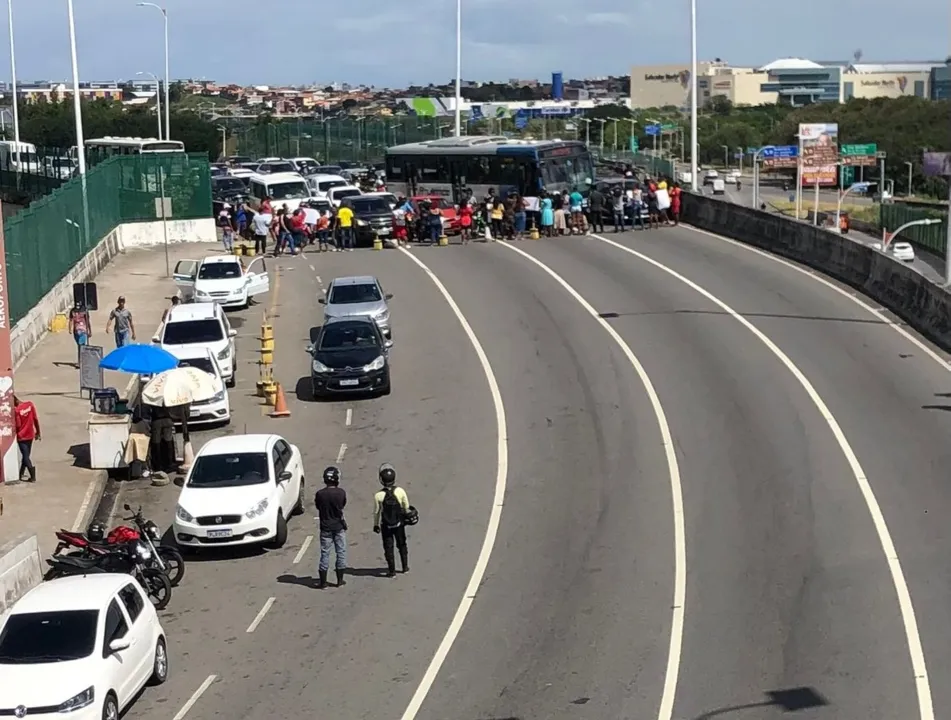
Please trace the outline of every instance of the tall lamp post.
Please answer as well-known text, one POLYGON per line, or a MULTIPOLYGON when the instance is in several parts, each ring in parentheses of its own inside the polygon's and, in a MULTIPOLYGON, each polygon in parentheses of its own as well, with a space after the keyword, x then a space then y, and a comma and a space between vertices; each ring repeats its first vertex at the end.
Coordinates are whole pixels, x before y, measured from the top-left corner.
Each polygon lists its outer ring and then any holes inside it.
POLYGON ((136 75, 146 75, 152 78, 155 83, 156 93, 156 105, 157 119, 158 135, 157 137, 160 141, 163 137, 162 130, 163 125, 162 120, 162 107, 161 98, 160 83, 155 74, 145 71, 136 72, 136 75))
POLYGON ((162 13, 164 21, 164 38, 165 72, 165 86, 164 90, 165 98, 165 139, 170 141, 170 113, 169 90, 170 81, 169 72, 169 53, 168 30, 168 16, 166 8, 151 2, 138 2, 136 6, 143 7, 151 7, 157 9, 162 13))
POLYGON ((462 0, 457 0, 456 7, 456 67, 455 90, 455 126, 454 133, 457 138, 461 136, 461 81, 462 35, 462 0))
POLYGON ((18 107, 17 82, 14 43, 13 5, 13 0, 8 0, 8 16, 11 69, 12 91, 12 107, 14 131, 16 166, 17 179, 19 182, 20 174, 20 141, 18 107))
POLYGON ((691 30, 691 60, 690 81, 691 89, 690 93, 691 109, 691 190, 696 193, 698 189, 698 166, 697 162, 698 128, 697 120, 698 108, 697 92, 698 86, 697 73, 698 69, 697 52, 697 0, 691 0, 691 20, 690 24, 691 30))
POLYGON ((594 121, 600 124, 599 141, 599 155, 603 157, 604 149, 604 130, 607 119, 601 118, 595 118, 594 121))

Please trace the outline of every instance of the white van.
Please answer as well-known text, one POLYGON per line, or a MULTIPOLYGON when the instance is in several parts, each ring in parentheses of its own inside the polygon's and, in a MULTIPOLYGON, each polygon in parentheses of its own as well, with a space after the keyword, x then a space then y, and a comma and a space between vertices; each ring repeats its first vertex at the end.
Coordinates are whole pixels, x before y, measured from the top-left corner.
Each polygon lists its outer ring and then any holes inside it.
POLYGON ((308 177, 307 181, 312 193, 313 197, 328 199, 328 194, 331 189, 335 187, 349 186, 349 182, 339 175, 331 174, 317 174, 308 177))
POLYGON ((279 209, 286 204, 289 210, 293 211, 299 206, 301 201, 308 199, 311 195, 310 189, 306 180, 297 173, 286 172, 270 174, 253 174, 248 179, 248 187, 250 198, 250 206, 255 210, 259 209, 264 199, 270 197, 275 210, 279 209))
POLYGON ((41 174, 40 160, 37 154, 37 150, 34 144, 20 141, 18 154, 16 141, 0 141, 0 169, 36 174, 41 174))
POLYGON ((713 195, 721 195, 725 194, 725 183, 723 179, 718 177, 712 181, 712 191, 713 195))

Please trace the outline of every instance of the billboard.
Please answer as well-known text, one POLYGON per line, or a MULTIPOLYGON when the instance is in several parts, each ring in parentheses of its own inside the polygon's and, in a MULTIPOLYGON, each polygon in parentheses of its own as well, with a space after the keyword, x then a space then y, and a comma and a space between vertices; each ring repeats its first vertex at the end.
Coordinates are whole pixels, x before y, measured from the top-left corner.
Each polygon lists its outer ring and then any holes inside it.
POLYGON ((923 155, 923 171, 925 176, 930 177, 951 177, 951 153, 947 152, 925 152, 923 155))
POLYGON ((801 151, 802 181, 802 186, 838 186, 838 125, 834 123, 810 123, 799 125, 799 139, 801 151))

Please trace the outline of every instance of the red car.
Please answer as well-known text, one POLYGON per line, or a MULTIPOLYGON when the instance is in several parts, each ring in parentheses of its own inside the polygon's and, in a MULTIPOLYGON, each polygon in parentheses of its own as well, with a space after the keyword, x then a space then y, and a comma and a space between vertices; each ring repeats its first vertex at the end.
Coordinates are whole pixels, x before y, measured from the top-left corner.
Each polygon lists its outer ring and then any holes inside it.
POLYGON ((410 199, 418 217, 419 215, 419 204, 424 201, 437 204, 440 209, 445 220, 444 224, 447 234, 456 234, 460 233, 459 216, 456 208, 451 202, 440 196, 432 195, 425 196, 415 196, 410 199))

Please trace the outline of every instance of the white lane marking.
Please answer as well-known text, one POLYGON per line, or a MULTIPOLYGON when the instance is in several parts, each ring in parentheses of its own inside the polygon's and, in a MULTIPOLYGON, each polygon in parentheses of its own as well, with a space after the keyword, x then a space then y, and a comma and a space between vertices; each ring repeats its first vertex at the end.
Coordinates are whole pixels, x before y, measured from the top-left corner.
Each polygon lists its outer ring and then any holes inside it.
POLYGON ((353 411, 351 407, 346 410, 345 426, 350 427, 352 423, 353 411))
POLYGON ((316 269, 314 265, 310 263, 309 268, 311 271, 315 271, 316 269))
POLYGON ((951 363, 910 332, 884 314, 884 309, 874 307, 866 302, 853 291, 845 290, 823 276, 817 271, 799 266, 793 262, 753 246, 688 225, 680 225, 692 231, 735 246, 766 258, 795 271, 821 284, 854 303, 892 329, 931 358, 947 371, 951 372, 951 363))
POLYGON ((826 422, 847 461, 866 504, 888 565, 898 599, 900 612, 905 631, 918 699, 920 720, 934 720, 933 700, 917 621, 907 582, 881 508, 860 462, 838 422, 813 385, 793 361, 767 336, 748 320, 723 301, 693 281, 660 262, 610 239, 596 235, 590 236, 646 262, 684 284, 720 308, 752 333, 784 365, 800 384, 826 422))
POLYGON ((245 633, 253 633, 263 620, 267 613, 276 601, 276 597, 269 597, 262 608, 248 627, 245 633))
POLYGON ((343 460, 348 447, 346 443, 342 443, 338 451, 336 458, 336 463, 340 464, 343 460))
POLYGON ((578 302, 591 317, 608 333, 624 354, 636 372, 650 401, 658 426, 666 457, 672 501, 674 532, 674 580, 670 644, 664 686, 658 713, 658 720, 671 720, 673 712, 682 652, 686 590, 686 541, 683 498, 683 487, 673 437, 661 401, 645 368, 627 343, 584 297, 560 275, 535 257, 515 246, 501 241, 499 245, 519 254, 544 271, 578 302))
POLYGON ((203 682, 174 717, 173 720, 182 720, 197 702, 205 691, 206 691, 218 677, 214 674, 210 674, 203 682))
POLYGON ((308 535, 304 540, 298 552, 293 560, 293 564, 298 564, 302 559, 306 553, 309 547, 313 540, 313 535, 308 535))
POLYGON ((322 285, 323 283, 321 276, 317 275, 316 278, 317 282, 322 285))
POLYGON ((481 343, 472 327, 448 290, 429 267, 404 248, 398 248, 402 253, 424 271, 440 292, 452 310, 466 334, 478 357, 486 379, 495 410, 497 429, 497 472, 492 505, 483 543, 470 579, 450 624, 404 713, 400 720, 414 720, 429 692, 447 656, 460 632, 482 582, 497 539, 507 485, 508 459, 508 443, 506 419, 502 397, 493 369, 481 343))

